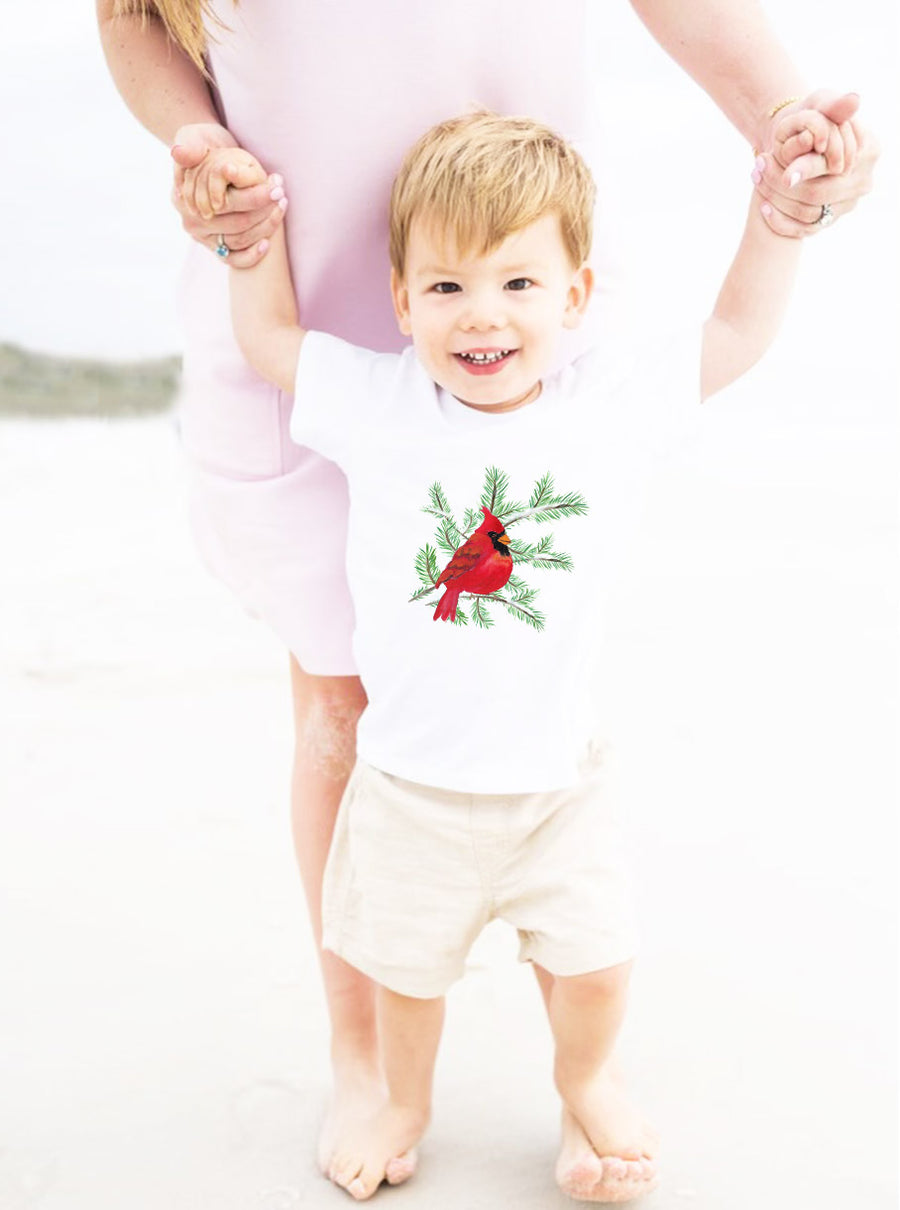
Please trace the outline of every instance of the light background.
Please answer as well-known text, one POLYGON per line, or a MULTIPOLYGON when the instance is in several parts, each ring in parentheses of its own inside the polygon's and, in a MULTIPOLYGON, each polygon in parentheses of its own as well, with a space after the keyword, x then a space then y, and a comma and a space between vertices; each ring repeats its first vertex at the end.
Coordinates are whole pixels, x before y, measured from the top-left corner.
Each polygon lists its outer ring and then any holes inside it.
MULTIPOLYGON (((639 1094, 666 1137, 664 1186, 647 1205, 701 1210, 895 1205, 896 840, 893 741, 896 722, 897 32, 892 4, 789 1, 772 7, 780 33, 814 83, 857 89, 884 146, 875 195, 809 246, 789 320, 767 362, 714 405, 663 466, 612 626, 616 651, 609 670, 646 937, 624 1044, 639 1094)), ((290 728, 284 654, 198 568, 185 531, 176 433, 169 418, 129 422, 0 424, 0 962, 0 1208, 61 1210, 281 1210, 346 1204, 312 1170, 310 1147, 326 1086, 324 1020, 286 821, 290 728)), ((56 1, 5 10, 0 69, 4 187, 0 338, 47 351, 120 357, 173 352, 178 342, 172 299, 183 243, 167 201, 168 154, 133 124, 106 77, 89 6, 56 1)), ((600 100, 618 198, 622 260, 633 267, 632 292, 649 316, 664 323, 709 306, 742 224, 751 156, 713 107, 650 41, 625 3, 596 5, 600 100)), ((546 1031, 527 972, 515 967, 507 933, 492 928, 474 951, 470 976, 455 990, 439 1073, 435 1121, 416 1182, 388 1196, 400 1206, 564 1206, 551 1180, 555 1119, 546 1031)))

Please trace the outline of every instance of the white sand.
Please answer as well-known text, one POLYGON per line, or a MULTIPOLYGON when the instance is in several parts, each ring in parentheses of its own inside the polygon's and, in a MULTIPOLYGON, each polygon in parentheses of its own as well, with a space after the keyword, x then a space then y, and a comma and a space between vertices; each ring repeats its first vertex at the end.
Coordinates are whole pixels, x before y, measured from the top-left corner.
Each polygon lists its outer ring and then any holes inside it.
MULTIPOLYGON (((313 1141, 327 1082, 323 1009, 290 847, 286 808, 290 737, 283 654, 196 565, 182 524, 178 448, 170 421, 0 425, 2 848, 4 994, 0 1000, 0 1205, 5 1210, 273 1210, 346 1204, 313 1170, 313 1141)), ((889 747, 895 685, 890 433, 874 409, 832 403, 825 423, 759 406, 788 364, 777 357, 745 396, 736 394, 676 452, 664 470, 616 621, 615 697, 647 938, 624 1044, 643 1101, 666 1135, 665 1184, 648 1206, 702 1210, 892 1205, 894 1126, 894 878, 889 747)), ((378 1196, 399 1206, 533 1209, 568 1204, 551 1182, 556 1112, 550 1089, 548 1041, 532 982, 502 926, 481 939, 468 978, 454 991, 438 1077, 436 1118, 412 1186, 378 1196)))

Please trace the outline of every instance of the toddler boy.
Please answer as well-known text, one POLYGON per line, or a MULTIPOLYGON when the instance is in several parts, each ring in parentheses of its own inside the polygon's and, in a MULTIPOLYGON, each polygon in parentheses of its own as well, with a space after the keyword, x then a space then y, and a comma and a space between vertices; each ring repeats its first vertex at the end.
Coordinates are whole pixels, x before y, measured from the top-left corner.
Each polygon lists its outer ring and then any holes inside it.
POLYGON ((745 372, 763 353, 779 327, 800 252, 800 241, 775 236, 752 204, 740 247, 707 323, 648 354, 628 371, 599 350, 552 374, 560 333, 580 324, 594 287, 588 258, 595 187, 580 156, 553 132, 529 120, 478 113, 442 123, 412 147, 395 182, 391 206, 391 288, 397 319, 413 346, 397 356, 373 353, 299 326, 281 230, 257 267, 231 275, 233 320, 244 354, 261 375, 294 396, 291 435, 341 466, 351 491, 347 565, 356 614, 355 653, 369 702, 357 731, 359 760, 341 806, 326 874, 323 944, 377 981, 388 1096, 382 1111, 356 1138, 345 1139, 329 1175, 359 1200, 375 1192, 390 1160, 414 1146, 426 1127, 446 989, 462 974, 466 952, 483 926, 498 915, 517 927, 521 957, 539 968, 555 1043, 555 1082, 599 1158, 596 1171, 569 1175, 565 1191, 588 1200, 621 1201, 647 1193, 656 1181, 654 1136, 615 1080, 608 1061, 622 1018, 636 940, 630 899, 589 705, 592 662, 602 621, 603 603, 659 445, 712 395, 745 372))

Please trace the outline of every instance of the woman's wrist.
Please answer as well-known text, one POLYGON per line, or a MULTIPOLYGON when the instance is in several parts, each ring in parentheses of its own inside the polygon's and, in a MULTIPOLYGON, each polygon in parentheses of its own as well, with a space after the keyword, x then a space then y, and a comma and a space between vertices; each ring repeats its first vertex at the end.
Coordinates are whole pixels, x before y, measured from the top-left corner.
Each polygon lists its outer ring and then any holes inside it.
POLYGON ((755 137, 752 143, 753 153, 757 156, 760 152, 772 150, 773 133, 780 118, 792 108, 797 108, 802 102, 802 98, 807 94, 800 87, 796 87, 790 92, 786 91, 782 94, 771 99, 758 117, 755 137))

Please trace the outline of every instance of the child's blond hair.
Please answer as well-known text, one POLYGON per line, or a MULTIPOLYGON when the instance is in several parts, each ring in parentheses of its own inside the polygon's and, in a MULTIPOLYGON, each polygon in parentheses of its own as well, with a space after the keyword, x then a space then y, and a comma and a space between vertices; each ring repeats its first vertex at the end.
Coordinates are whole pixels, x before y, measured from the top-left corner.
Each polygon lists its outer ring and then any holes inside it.
POLYGON ((595 184, 580 154, 553 130, 529 118, 501 116, 488 111, 479 111, 440 123, 424 134, 408 152, 393 184, 390 211, 390 253, 392 266, 403 279, 410 229, 414 220, 421 217, 436 224, 454 240, 460 253, 493 251, 505 238, 549 213, 558 213, 564 244, 575 269, 584 263, 591 247, 595 184))

